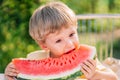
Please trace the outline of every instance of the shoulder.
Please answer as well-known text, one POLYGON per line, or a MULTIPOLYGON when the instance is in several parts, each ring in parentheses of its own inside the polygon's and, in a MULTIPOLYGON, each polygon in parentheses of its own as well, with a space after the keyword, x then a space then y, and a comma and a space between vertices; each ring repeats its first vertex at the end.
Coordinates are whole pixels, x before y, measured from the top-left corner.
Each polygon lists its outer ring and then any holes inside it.
POLYGON ((43 50, 36 50, 38 51, 31 52, 27 55, 27 59, 37 60, 38 59, 44 59, 49 57, 49 53, 43 50))

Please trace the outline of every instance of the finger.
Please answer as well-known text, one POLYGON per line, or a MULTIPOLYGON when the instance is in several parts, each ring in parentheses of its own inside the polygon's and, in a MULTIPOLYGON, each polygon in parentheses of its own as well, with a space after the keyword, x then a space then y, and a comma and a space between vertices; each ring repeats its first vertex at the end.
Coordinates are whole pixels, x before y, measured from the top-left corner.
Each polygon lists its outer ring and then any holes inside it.
POLYGON ((88 65, 87 66, 84 62, 82 65, 82 68, 89 74, 91 72, 91 70, 88 65))
POLYGON ((90 67, 89 67, 84 64, 83 65, 81 69, 81 70, 84 74, 87 79, 90 79, 93 75, 95 71, 95 70, 90 69, 90 67))
POLYGON ((89 59, 88 62, 92 65, 89 66, 92 71, 95 71, 96 69, 96 61, 94 60, 89 59))
POLYGON ((14 73, 12 72, 11 71, 10 76, 14 76, 14 77, 18 75, 18 73, 14 73))
POLYGON ((6 70, 5 75, 12 76, 17 76, 18 72, 11 70, 12 71, 7 71, 6 70))
POLYGON ((14 77, 9 76, 5 76, 6 80, 14 80, 14 77))
POLYGON ((17 76, 17 73, 15 73, 9 72, 4 75, 9 76, 13 76, 11 77, 16 76, 17 76))
POLYGON ((13 68, 9 68, 11 69, 7 69, 6 72, 6 73, 9 72, 15 73, 19 73, 20 72, 13 68))
POLYGON ((86 60, 91 64, 91 65, 96 66, 96 61, 91 59, 86 60))
POLYGON ((12 67, 11 72, 15 73, 19 73, 19 71, 14 68, 13 69, 12 67))
POLYGON ((8 65, 9 67, 10 68, 16 69, 14 65, 12 64, 14 63, 11 63, 8 65))
POLYGON ((88 72, 82 67, 81 66, 81 70, 84 74, 86 77, 88 74, 88 72))
POLYGON ((91 69, 95 67, 95 65, 92 61, 88 60, 83 63, 91 69))
POLYGON ((15 73, 19 73, 18 69, 17 71, 16 68, 15 69, 13 65, 8 65, 8 66, 5 70, 5 74, 10 72, 15 73))

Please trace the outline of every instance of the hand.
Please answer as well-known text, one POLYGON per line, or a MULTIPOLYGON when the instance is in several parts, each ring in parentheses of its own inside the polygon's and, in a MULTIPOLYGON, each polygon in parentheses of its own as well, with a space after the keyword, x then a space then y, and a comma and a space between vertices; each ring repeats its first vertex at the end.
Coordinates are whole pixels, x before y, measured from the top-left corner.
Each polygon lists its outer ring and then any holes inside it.
POLYGON ((91 79, 94 74, 95 74, 96 68, 96 61, 94 60, 89 59, 87 60, 81 64, 81 70, 84 74, 87 79, 91 79))
POLYGON ((14 80, 14 77, 17 76, 18 72, 15 68, 16 67, 12 64, 14 63, 9 63, 6 68, 5 71, 5 76, 7 80, 14 80))

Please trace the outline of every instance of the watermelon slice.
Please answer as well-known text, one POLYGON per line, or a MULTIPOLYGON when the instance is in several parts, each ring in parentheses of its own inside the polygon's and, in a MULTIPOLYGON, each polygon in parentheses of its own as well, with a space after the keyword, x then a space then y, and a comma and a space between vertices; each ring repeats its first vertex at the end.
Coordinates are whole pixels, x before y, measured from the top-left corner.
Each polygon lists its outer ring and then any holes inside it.
POLYGON ((79 49, 73 51, 68 54, 66 54, 58 58, 48 58, 40 60, 31 60, 20 58, 16 58, 12 60, 12 61, 16 68, 20 73, 19 72, 18 77, 25 79, 30 79, 34 80, 32 79, 46 80, 50 79, 52 80, 57 79, 59 79, 57 78, 66 80, 71 74, 73 77, 73 73, 74 74, 78 76, 82 75, 82 72, 80 70, 80 64, 84 61, 89 58, 93 59, 95 56, 96 51, 95 47, 90 46, 86 45, 81 45, 79 49))

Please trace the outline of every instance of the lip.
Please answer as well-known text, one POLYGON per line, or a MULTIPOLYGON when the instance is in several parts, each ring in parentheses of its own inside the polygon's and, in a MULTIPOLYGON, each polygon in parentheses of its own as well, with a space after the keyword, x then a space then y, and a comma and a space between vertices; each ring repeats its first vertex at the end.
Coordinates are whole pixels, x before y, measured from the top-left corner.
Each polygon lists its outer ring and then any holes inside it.
POLYGON ((74 51, 75 49, 75 48, 65 53, 66 54, 68 54, 74 51))

